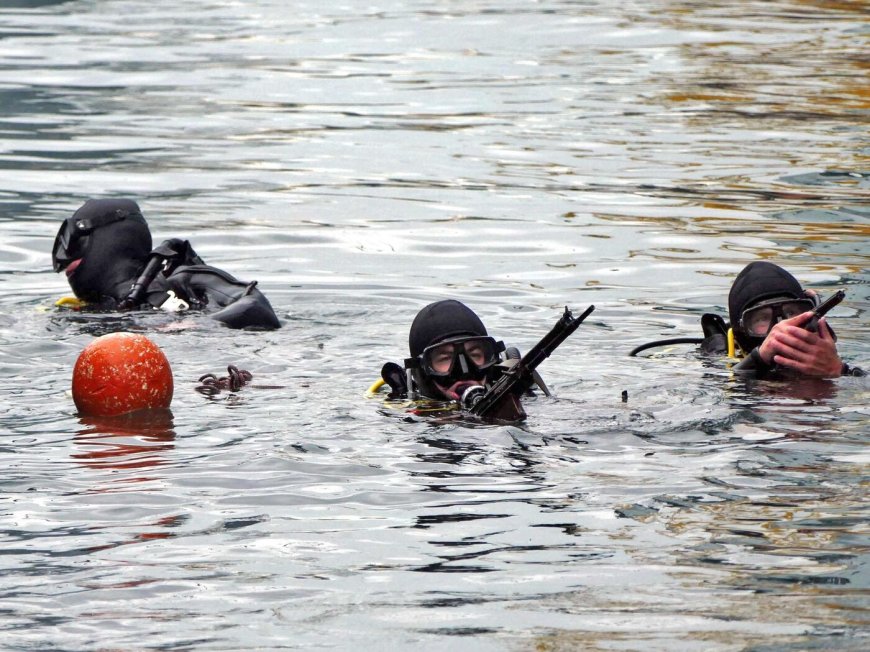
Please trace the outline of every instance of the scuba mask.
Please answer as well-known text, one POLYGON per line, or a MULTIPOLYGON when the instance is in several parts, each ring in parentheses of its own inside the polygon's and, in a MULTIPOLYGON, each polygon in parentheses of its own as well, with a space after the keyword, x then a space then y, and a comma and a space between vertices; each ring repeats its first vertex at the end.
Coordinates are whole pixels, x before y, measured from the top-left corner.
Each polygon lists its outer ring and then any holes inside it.
POLYGON ((425 374, 433 378, 449 380, 482 379, 484 371, 500 360, 498 353, 504 350, 504 343, 495 341, 493 337, 466 336, 448 339, 426 348, 418 358, 419 363, 425 374))
POLYGON ((489 336, 480 318, 469 308, 458 300, 448 299, 434 302, 421 309, 414 319, 409 332, 409 350, 411 357, 404 360, 408 387, 418 394, 431 398, 439 398, 446 394, 444 390, 460 382, 484 381, 489 368, 499 361, 499 352, 504 351, 504 345, 489 336))
POLYGON ((487 336, 474 335, 449 338, 426 347, 420 355, 405 360, 405 369, 413 371, 414 378, 420 384, 436 383, 441 386, 449 386, 464 380, 483 381, 489 368, 501 361, 499 353, 505 350, 504 343, 487 336))
POLYGON ((785 319, 789 319, 805 312, 813 310, 816 304, 811 298, 795 299, 788 297, 776 297, 758 303, 744 310, 740 317, 738 326, 741 331, 751 338, 765 338, 774 325, 785 319))

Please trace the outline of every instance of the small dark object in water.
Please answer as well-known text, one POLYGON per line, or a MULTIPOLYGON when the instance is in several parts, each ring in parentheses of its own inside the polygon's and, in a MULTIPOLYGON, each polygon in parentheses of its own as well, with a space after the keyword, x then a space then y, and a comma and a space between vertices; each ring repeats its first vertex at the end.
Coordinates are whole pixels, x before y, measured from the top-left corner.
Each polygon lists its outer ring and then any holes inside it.
POLYGON ((623 390, 621 394, 622 403, 623 402, 627 402, 628 398, 628 392, 627 390, 623 390))
POLYGON ((200 385, 196 387, 196 391, 209 396, 213 396, 226 389, 232 392, 237 392, 252 379, 252 375, 249 371, 240 369, 233 365, 229 365, 227 368, 229 376, 219 378, 213 374, 209 373, 204 375, 199 378, 200 385))

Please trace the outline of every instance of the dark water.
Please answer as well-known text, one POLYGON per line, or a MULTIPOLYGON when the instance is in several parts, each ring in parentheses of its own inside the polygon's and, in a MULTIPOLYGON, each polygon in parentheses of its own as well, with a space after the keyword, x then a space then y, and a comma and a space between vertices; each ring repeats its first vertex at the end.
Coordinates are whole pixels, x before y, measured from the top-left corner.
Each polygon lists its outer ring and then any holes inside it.
POLYGON ((867 367, 870 176, 867 3, 854 1, 621 2, 188 2, 129 2, 3 2, 0 6, 0 364, 3 380, 0 500, 0 648, 20 650, 455 649, 479 650, 862 650, 868 648, 867 382, 861 379, 740 385, 720 362, 704 363, 683 346, 648 358, 627 358, 630 348, 653 338, 700 335, 699 314, 723 309, 734 274, 751 260, 772 259, 824 294, 845 286, 849 297, 831 316, 844 358, 867 367), (285 323, 277 333, 231 332, 206 319, 156 315, 85 318, 52 307, 69 288, 50 268, 50 248, 58 224, 90 196, 138 198, 156 238, 188 237, 205 260, 260 284, 285 323), (402 360, 411 318, 422 305, 456 296, 478 310, 493 333, 525 350, 544 334, 566 305, 597 311, 542 369, 557 398, 531 400, 523 426, 479 428, 408 420, 363 395, 385 360, 402 360), (94 334, 141 329, 158 342, 171 360, 177 387, 171 415, 141 423, 91 422, 77 418, 68 389, 73 363, 94 334), (253 371, 255 387, 209 399, 194 391, 196 378, 232 363, 253 371))

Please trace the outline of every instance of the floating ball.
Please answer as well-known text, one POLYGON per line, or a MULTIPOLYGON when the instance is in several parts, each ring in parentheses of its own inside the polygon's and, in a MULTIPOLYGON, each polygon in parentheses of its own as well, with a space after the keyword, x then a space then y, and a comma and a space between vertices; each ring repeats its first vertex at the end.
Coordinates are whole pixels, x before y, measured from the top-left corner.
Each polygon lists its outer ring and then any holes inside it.
POLYGON ((144 335, 122 332, 101 336, 86 346, 79 356, 73 371, 72 386, 73 399, 80 414, 84 416, 112 416, 150 408, 169 408, 173 393, 173 380, 169 362, 160 348, 144 335))

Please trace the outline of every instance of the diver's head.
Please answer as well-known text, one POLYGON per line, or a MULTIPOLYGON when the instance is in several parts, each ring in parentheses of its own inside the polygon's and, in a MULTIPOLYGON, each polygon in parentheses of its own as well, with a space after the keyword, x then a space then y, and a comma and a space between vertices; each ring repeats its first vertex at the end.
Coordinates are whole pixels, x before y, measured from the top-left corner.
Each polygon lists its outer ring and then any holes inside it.
POLYGON ((479 317, 465 305, 455 300, 442 300, 424 307, 414 319, 409 335, 409 346, 411 357, 405 361, 406 368, 410 369, 419 392, 431 398, 445 397, 454 400, 458 399, 460 392, 471 384, 481 384, 492 366, 500 361, 499 353, 504 350, 504 344, 488 336, 486 329, 479 317))
POLYGON ((766 261, 756 261, 748 265, 739 273, 731 287, 728 303, 730 323, 740 347, 747 352, 760 345, 775 324, 783 319, 787 319, 813 309, 815 301, 802 287, 796 278, 783 268, 766 261))
POLYGON ((61 225, 56 237, 52 254, 53 267, 56 272, 65 271, 69 284, 77 297, 92 303, 102 303, 112 300, 118 302, 125 298, 129 290, 128 282, 134 281, 146 264, 152 247, 151 233, 137 204, 131 200, 121 199, 89 200, 61 225))

